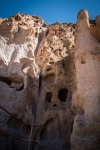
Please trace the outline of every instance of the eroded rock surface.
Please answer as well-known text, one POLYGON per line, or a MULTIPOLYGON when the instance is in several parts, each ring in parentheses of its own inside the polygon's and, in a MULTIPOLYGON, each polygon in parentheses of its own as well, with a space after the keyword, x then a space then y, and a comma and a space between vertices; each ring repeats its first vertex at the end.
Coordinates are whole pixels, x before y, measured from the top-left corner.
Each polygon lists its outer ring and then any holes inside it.
POLYGON ((91 35, 90 30, 90 26, 88 16, 88 12, 83 10, 81 10, 78 14, 78 19, 76 27, 76 33, 75 54, 76 80, 76 89, 73 94, 72 102, 72 106, 71 107, 73 111, 77 112, 77 114, 75 117, 73 127, 73 131, 71 136, 71 140, 72 150, 76 149, 79 150, 85 150, 85 149, 89 150, 93 150, 100 149, 100 138, 99 140, 100 134, 100 75, 99 77, 100 71, 99 67, 100 65, 100 43, 92 36, 91 35))
MULTIPOLYGON (((99 99, 100 95, 99 74, 99 53, 100 45, 99 41, 100 37, 99 32, 99 16, 95 19, 96 24, 93 22, 89 23, 88 13, 83 10, 78 13, 78 21, 76 25, 74 24, 61 23, 57 22, 54 24, 46 25, 42 19, 36 16, 23 15, 19 13, 7 19, 0 19, 0 91, 0 106, 4 107, 8 111, 17 118, 28 124, 38 124, 43 125, 35 138, 35 135, 40 126, 34 126, 32 137, 40 141, 39 150, 62 150, 60 149, 68 150, 72 149, 73 150, 88 149, 99 150, 99 135, 98 137, 100 126, 100 109, 99 107, 100 103, 99 99), (96 149, 94 146, 95 143, 96 149)), ((0 110, 0 129, 4 130, 22 139, 30 139, 31 125, 25 125, 14 118, 1 109, 0 110)), ((0 132, 0 150, 23 150, 28 149, 29 143, 18 140, 3 132, 0 132)), ((30 150, 31 150, 33 145, 31 143, 30 150)))

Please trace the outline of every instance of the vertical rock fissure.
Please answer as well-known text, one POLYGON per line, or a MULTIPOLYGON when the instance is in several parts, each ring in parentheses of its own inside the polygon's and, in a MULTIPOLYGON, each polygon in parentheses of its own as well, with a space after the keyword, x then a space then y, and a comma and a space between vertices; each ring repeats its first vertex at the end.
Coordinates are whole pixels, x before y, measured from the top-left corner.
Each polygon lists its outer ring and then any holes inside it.
POLYGON ((39 95, 41 90, 42 84, 42 76, 40 72, 39 78, 39 82, 38 93, 38 97, 39 95))
MULTIPOLYGON (((34 120, 34 124, 37 124, 42 125, 41 122, 41 113, 42 109, 41 105, 42 107, 41 103, 41 99, 42 85, 42 76, 40 71, 39 79, 38 82, 39 80, 38 88, 38 92, 36 105, 35 114, 34 120)), ((32 133, 32 139, 33 141, 30 146, 31 150, 33 150, 35 146, 34 144, 35 142, 36 134, 40 127, 41 126, 34 126, 32 133)))
MULTIPOLYGON (((25 122, 31 124, 33 123, 43 125, 36 138, 35 135, 40 126, 33 127, 32 140, 38 139, 41 144, 39 149, 48 150, 58 150, 65 149, 63 150, 76 149, 94 149, 99 150, 100 148, 98 133, 100 126, 99 122, 100 114, 99 104, 100 98, 100 74, 100 41, 100 20, 100 16, 96 17, 96 18, 92 25, 89 24, 87 11, 81 10, 78 15, 78 20, 77 24, 71 24, 57 22, 53 24, 46 25, 40 17, 27 15, 23 15, 19 13, 6 19, 0 19, 0 88, 0 106, 2 106, 14 115, 25 122), (94 142, 96 139, 98 143, 94 142)), ((30 127, 21 125, 13 119, 8 116, 4 111, 0 110, 0 125, 4 130, 7 126, 7 130, 12 132, 13 135, 20 135, 28 140, 30 131, 30 127)), ((13 139, 0 134, 0 150, 11 149, 18 150, 26 150, 27 143, 23 144, 19 141, 13 139)))
POLYGON ((45 99, 45 101, 50 103, 52 98, 52 92, 47 92, 45 99))

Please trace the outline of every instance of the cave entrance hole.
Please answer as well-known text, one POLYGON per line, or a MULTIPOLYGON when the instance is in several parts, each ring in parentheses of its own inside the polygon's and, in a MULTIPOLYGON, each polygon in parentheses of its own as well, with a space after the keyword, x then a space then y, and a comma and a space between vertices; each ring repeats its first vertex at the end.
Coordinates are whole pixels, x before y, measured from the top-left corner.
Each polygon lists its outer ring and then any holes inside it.
POLYGON ((9 77, 5 77, 1 76, 0 79, 0 81, 4 82, 8 84, 10 87, 11 83, 12 83, 10 78, 9 77))
POLYGON ((57 105, 58 104, 54 104, 53 107, 56 107, 57 105))
POLYGON ((62 102, 66 102, 67 97, 68 93, 68 89, 66 88, 64 89, 60 89, 58 93, 58 97, 62 102))
POLYGON ((52 92, 47 92, 45 100, 50 103, 52 98, 52 92))

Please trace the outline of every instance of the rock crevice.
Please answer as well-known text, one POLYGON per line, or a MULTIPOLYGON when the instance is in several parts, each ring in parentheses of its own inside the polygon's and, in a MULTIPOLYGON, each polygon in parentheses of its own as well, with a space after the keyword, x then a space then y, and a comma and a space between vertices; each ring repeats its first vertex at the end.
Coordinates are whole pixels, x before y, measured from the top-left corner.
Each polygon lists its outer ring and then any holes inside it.
MULTIPOLYGON (((99 32, 100 16, 96 17, 95 21, 89 21, 88 11, 82 10, 78 13, 78 19, 76 24, 70 24, 57 22, 54 24, 46 25, 42 19, 36 16, 24 15, 20 13, 6 19, 0 19, 0 91, 0 105, 16 117, 26 123, 26 126, 20 123, 0 108, 0 129, 5 130, 14 135, 21 138, 28 139, 30 138, 31 126, 28 124, 40 124, 42 126, 38 133, 39 126, 34 126, 32 135, 32 139, 40 141, 40 145, 38 149, 49 150, 73 150, 88 149, 99 150, 100 148, 99 138, 100 118, 100 111, 99 107, 100 103, 100 79, 99 75, 100 71, 99 67, 100 63, 100 36, 99 32)), ((0 150, 23 150, 28 149, 29 144, 16 139, 0 131, 0 150)), ((31 150, 33 146, 31 142, 30 147, 31 150)))

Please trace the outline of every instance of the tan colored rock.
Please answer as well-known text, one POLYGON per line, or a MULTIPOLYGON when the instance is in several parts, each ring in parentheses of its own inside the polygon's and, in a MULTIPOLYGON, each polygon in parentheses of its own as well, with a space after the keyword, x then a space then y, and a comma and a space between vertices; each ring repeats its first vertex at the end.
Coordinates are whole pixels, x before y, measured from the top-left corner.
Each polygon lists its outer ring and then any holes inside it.
POLYGON ((90 28, 87 11, 81 10, 78 14, 78 20, 76 26, 76 34, 75 53, 75 57, 76 77, 76 88, 74 93, 73 94, 73 99, 71 109, 78 115, 76 115, 74 120, 73 131, 71 136, 71 140, 72 150, 76 149, 78 150, 83 149, 81 150, 88 149, 94 149, 92 150, 100 149, 100 144, 98 138, 98 134, 100 126, 100 110, 99 106, 100 88, 100 83, 99 85, 100 78, 99 73, 100 75, 100 68, 99 70, 100 60, 99 58, 100 52, 99 53, 100 48, 100 44, 90 33, 90 28), (95 124, 97 123, 98 125, 95 124))
POLYGON ((96 17, 95 21, 96 25, 96 29, 97 37, 100 43, 100 15, 96 17))
POLYGON ((94 19, 96 20, 91 20, 90 23, 90 31, 91 35, 95 38, 100 42, 100 16, 98 16, 94 19))
POLYGON ((1 17, 0 20, 0 25, 2 23, 3 19, 1 17))
MULTIPOLYGON (((99 17, 96 18, 96 25, 89 23, 88 11, 81 10, 78 15, 77 25, 57 22, 55 24, 47 25, 44 22, 40 17, 27 15, 19 13, 7 19, 1 19, 0 24, 0 95, 0 106, 2 106, 16 117, 25 122, 26 126, 9 115, 0 108, 0 129, 6 130, 12 134, 23 139, 30 139, 31 126, 26 124, 40 124, 42 126, 38 133, 39 126, 34 126, 33 131, 32 138, 36 138, 40 143, 39 149, 48 150, 62 150, 60 149, 68 150, 72 149, 73 150, 88 149, 99 150, 99 137, 97 133, 100 127, 99 120, 100 116, 99 103, 100 92, 99 81, 100 81, 99 76, 100 69, 99 65, 100 57, 100 45, 96 29, 99 28, 99 17), (96 148, 93 146, 96 145, 96 148)), ((29 143, 22 144, 22 142, 15 139, 14 138, 0 132, 0 150, 13 149, 25 150, 28 146, 29 143)), ((32 142, 31 147, 32 149, 32 142)))
MULTIPOLYGON (((70 147, 70 141, 71 129, 74 115, 70 108, 71 99, 71 95, 73 87, 74 71, 74 30, 75 30, 72 26, 65 24, 57 23, 47 26, 43 24, 43 20, 40 18, 35 16, 23 15, 21 13, 17 13, 16 15, 11 17, 6 20, 2 21, 0 25, 0 64, 0 81, 7 86, 7 90, 4 92, 0 91, 0 97, 3 97, 0 100, 0 105, 4 107, 14 115, 25 122, 31 124, 33 123, 42 124, 43 126, 37 136, 41 143, 40 147, 43 147, 43 149, 56 149, 64 147, 70 147), (57 138, 54 138, 54 134, 55 134, 57 138), (62 99, 62 94, 64 96, 62 99)), ((27 140, 29 138, 30 128, 26 126, 22 125, 11 117, 5 114, 0 125, 4 126, 8 131, 17 136, 26 136, 27 140)), ((15 149, 16 145, 20 150, 25 149, 24 145, 20 144, 18 145, 15 140, 15 149)), ((34 135, 36 132, 38 127, 34 127, 34 135)), ((1 110, 1 116, 5 113, 1 110)), ((7 147, 7 143, 5 141, 5 147, 7 147)))

